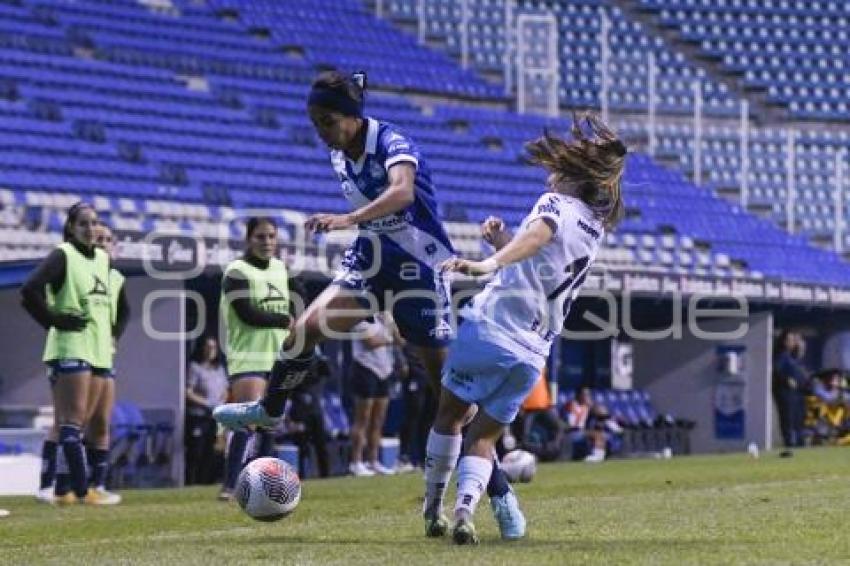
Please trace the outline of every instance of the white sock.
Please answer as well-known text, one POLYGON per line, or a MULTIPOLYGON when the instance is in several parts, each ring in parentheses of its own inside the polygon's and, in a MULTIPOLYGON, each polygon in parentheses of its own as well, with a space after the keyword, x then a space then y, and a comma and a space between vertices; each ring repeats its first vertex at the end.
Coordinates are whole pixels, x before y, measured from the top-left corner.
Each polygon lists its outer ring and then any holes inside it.
POLYGON ((461 450, 462 435, 446 435, 438 434, 432 429, 429 434, 426 448, 425 471, 426 492, 423 507, 423 515, 429 518, 438 517, 442 512, 444 495, 461 450))
POLYGON ((469 517, 473 516, 478 503, 488 484, 493 467, 493 463, 491 459, 468 455, 462 458, 458 467, 458 473, 457 496, 455 508, 455 517, 459 518, 461 514, 465 514, 469 517))

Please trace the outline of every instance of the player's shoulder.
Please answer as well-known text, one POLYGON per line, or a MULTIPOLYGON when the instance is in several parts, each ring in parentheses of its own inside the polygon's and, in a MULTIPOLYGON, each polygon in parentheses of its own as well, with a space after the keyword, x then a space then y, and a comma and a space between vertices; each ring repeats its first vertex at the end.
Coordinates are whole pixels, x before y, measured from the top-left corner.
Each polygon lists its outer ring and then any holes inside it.
POLYGON ((246 278, 248 274, 248 269, 245 268, 251 266, 241 258, 236 258, 227 264, 222 274, 226 277, 246 278))
POLYGON ((391 122, 378 121, 378 130, 377 135, 378 147, 389 154, 398 153, 405 151, 415 151, 415 145, 413 141, 404 129, 391 122))
POLYGON ((270 268, 276 271, 286 271, 287 269, 286 263, 280 259, 273 256, 269 261, 270 268))
POLYGON ((99 247, 95 247, 94 250, 95 256, 98 260, 102 261, 106 261, 107 265, 111 265, 109 256, 107 252, 103 249, 99 247))
POLYGON ((554 193, 558 208, 561 213, 563 223, 569 230, 583 235, 594 241, 601 241, 604 234, 604 227, 602 223, 587 204, 578 198, 561 194, 554 193))
POLYGON ((73 245, 69 242, 65 241, 58 244, 48 255, 47 259, 64 258, 69 255, 73 250, 73 245))
POLYGON ((549 214, 558 217, 559 219, 564 216, 566 211, 565 209, 566 203, 560 198, 563 196, 553 192, 545 192, 539 196, 534 206, 534 212, 538 214, 549 214))

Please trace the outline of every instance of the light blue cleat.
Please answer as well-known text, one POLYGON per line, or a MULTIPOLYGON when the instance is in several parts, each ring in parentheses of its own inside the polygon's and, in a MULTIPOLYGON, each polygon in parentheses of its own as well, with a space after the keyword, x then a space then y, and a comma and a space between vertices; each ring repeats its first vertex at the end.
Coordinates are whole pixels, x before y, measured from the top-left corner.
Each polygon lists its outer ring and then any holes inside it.
POLYGON ((266 412, 264 407, 258 402, 247 402, 243 403, 233 403, 221 405, 217 407, 213 410, 213 418, 228 429, 242 429, 251 426, 255 426, 273 428, 281 419, 269 416, 266 412))
POLYGON ((491 497, 490 502, 494 517, 499 527, 502 540, 517 540, 525 537, 526 527, 526 520, 519 506, 518 499, 512 490, 500 497, 491 497))

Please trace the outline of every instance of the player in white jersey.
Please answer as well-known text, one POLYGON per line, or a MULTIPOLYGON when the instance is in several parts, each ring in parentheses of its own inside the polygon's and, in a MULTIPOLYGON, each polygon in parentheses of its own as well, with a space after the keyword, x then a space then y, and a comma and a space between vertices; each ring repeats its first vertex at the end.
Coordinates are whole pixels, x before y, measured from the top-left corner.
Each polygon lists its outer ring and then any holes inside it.
POLYGON ((623 214, 620 186, 627 150, 612 131, 592 114, 573 121, 573 140, 565 141, 548 133, 525 146, 531 162, 549 170, 548 188, 522 223, 513 239, 500 219, 490 217, 482 226, 483 237, 498 250, 483 262, 456 258, 444 262, 442 269, 476 276, 497 273, 467 309, 444 368, 439 411, 428 440, 424 513, 427 521, 446 522, 441 512, 444 492, 461 451, 461 429, 470 404, 480 408, 466 435, 464 456, 460 459, 452 538, 459 545, 479 542, 471 519, 491 472, 495 442, 507 424, 511 423, 540 373, 554 339, 559 336, 572 301, 576 297, 607 229, 614 227, 623 214))
MULTIPOLYGON (((272 370, 265 395, 260 402, 226 404, 215 409, 214 418, 226 426, 236 428, 252 425, 271 426, 282 415, 288 393, 308 377, 314 345, 326 338, 329 332, 350 336, 355 325, 377 311, 390 311, 404 339, 413 346, 429 375, 435 394, 439 393, 443 365, 451 335, 449 286, 437 266, 456 254, 440 220, 430 168, 412 139, 400 127, 364 115, 365 74, 359 73, 349 77, 335 71, 322 72, 313 83, 307 102, 308 114, 320 138, 329 146, 331 166, 353 211, 343 214, 317 214, 309 218, 305 228, 319 233, 358 227, 358 236, 346 252, 337 278, 297 319, 272 370)), ((525 521, 502 471, 496 467, 488 491, 503 537, 522 537, 525 521)), ((429 536, 441 536, 447 533, 447 524, 428 529, 429 536)))

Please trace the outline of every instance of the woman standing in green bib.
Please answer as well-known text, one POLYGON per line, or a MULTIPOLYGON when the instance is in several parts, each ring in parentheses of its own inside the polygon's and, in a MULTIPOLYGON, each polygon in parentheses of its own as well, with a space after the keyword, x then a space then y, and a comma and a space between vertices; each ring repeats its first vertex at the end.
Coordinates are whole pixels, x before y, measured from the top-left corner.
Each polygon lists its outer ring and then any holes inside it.
MULTIPOLYGON (((243 257, 230 263, 224 271, 220 312, 223 317, 227 335, 225 352, 227 357, 231 396, 234 401, 247 402, 262 399, 270 371, 291 324, 288 276, 285 264, 275 257, 278 249, 277 226, 271 218, 251 217, 246 225, 246 249, 243 257)), ((220 499, 227 500, 231 498, 238 474, 244 462, 249 439, 254 434, 254 457, 265 456, 271 454, 274 439, 271 431, 259 428, 255 433, 245 430, 233 431, 228 445, 225 468, 225 477, 220 499)))
MULTIPOLYGON (((114 355, 117 343, 125 329, 129 318, 129 306, 124 287, 125 278, 116 268, 110 267, 108 285, 110 297, 110 320, 113 338, 111 362, 106 369, 93 369, 90 386, 86 426, 85 430, 86 450, 89 466, 91 470, 89 500, 96 500, 101 504, 116 504, 121 502, 120 495, 107 491, 105 486, 108 468, 111 417, 115 399, 115 378, 114 355)), ((111 260, 114 254, 114 237, 110 228, 102 223, 95 244, 105 251, 111 260)))
POLYGON ((89 391, 93 371, 105 371, 112 365, 112 341, 111 306, 108 286, 110 265, 107 254, 95 246, 99 225, 98 218, 92 206, 86 203, 78 203, 70 208, 63 232, 64 241, 39 265, 22 287, 23 304, 32 317, 48 331, 43 358, 47 365, 53 394, 55 420, 58 430, 58 441, 68 467, 72 493, 57 493, 57 502, 70 503, 85 500, 88 489, 85 454, 81 440, 81 430, 86 422, 89 391))

